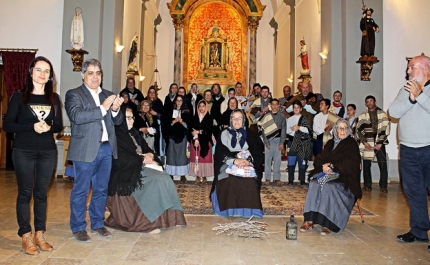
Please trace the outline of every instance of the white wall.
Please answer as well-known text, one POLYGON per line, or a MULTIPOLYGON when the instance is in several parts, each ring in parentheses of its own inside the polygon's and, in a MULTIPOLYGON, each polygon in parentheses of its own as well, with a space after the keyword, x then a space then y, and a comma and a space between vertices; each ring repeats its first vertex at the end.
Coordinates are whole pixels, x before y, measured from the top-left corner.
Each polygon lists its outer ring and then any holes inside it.
MULTIPOLYGON (((430 55, 430 46, 428 38, 428 31, 430 23, 430 16, 427 14, 430 9, 430 1, 426 0, 409 0, 405 1, 391 0, 384 0, 383 5, 384 15, 383 19, 384 29, 382 33, 384 40, 384 61, 382 62, 384 66, 383 81, 384 109, 387 109, 389 104, 393 101, 399 90, 405 83, 405 73, 407 62, 404 57, 412 57, 421 54, 423 51, 427 56, 430 55)), ((391 159, 398 158, 397 128, 397 124, 393 123, 391 128, 392 132, 389 138, 390 144, 386 147, 391 159)))
MULTIPOLYGON (((262 85, 266 85, 270 88, 273 94, 274 67, 274 56, 275 52, 274 37, 275 30, 269 24, 273 17, 274 16, 271 2, 268 0, 261 0, 261 4, 266 5, 266 9, 264 11, 257 30, 257 44, 256 51, 257 49, 256 57, 256 82, 262 85)), ((248 86, 252 87, 253 83, 248 86)))
POLYGON ((162 89, 158 93, 158 97, 163 101, 168 92, 168 88, 174 79, 174 53, 175 35, 175 31, 171 16, 168 9, 166 5, 167 2, 172 2, 169 0, 161 0, 158 7, 162 21, 156 28, 157 32, 156 37, 156 43, 157 63, 160 76, 161 80, 162 89))
MULTIPOLYGON (((122 38, 121 43, 117 43, 125 46, 121 53, 117 53, 117 56, 122 59, 121 66, 121 85, 124 89, 126 82, 126 73, 128 65, 128 60, 130 52, 131 44, 133 38, 136 33, 139 37, 138 43, 140 43, 141 38, 140 34, 141 30, 141 12, 142 5, 141 0, 125 0, 124 3, 124 17, 122 38)), ((140 56, 145 53, 140 50, 137 56, 136 61, 138 64, 140 56)), ((136 77, 135 81, 137 86, 139 83, 139 77, 136 77)))
MULTIPOLYGON (((18 0, 11 1, 7 0, 0 0, 0 48, 35 48, 40 49, 35 56, 44 56, 52 62, 55 73, 59 81, 61 74, 62 33, 63 21, 63 10, 64 0, 45 0, 42 2, 38 1, 18 0)), ((58 82, 57 92, 60 92, 61 82, 58 82)))

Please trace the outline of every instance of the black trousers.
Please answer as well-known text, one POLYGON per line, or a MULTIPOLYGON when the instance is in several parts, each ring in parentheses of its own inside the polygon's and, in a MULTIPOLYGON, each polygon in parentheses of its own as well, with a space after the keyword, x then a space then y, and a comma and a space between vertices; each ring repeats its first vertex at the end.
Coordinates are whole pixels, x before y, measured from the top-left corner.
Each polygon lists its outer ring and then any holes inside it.
POLYGON ((32 231, 30 223, 30 203, 33 196, 34 199, 34 223, 35 231, 46 230, 47 189, 53 174, 57 155, 57 150, 38 151, 17 149, 15 148, 12 154, 18 187, 18 193, 16 205, 17 220, 19 226, 18 235, 21 236, 24 234, 32 231))
MULTIPOLYGON (((376 152, 376 157, 377 159, 380 172, 380 177, 379 186, 382 187, 386 188, 387 187, 388 179, 387 160, 387 156, 385 146, 383 144, 380 150, 376 152)), ((371 167, 372 162, 369 160, 363 160, 363 171, 364 185, 370 187, 372 186, 372 182, 371 167)))

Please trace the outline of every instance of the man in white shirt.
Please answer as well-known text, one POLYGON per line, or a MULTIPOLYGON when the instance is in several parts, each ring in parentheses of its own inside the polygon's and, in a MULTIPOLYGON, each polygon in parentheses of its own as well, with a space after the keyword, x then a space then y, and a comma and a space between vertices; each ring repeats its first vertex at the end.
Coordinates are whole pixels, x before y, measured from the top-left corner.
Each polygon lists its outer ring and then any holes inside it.
POLYGON ((124 116, 119 107, 124 101, 122 97, 100 87, 102 80, 102 71, 101 64, 96 58, 84 61, 81 74, 83 82, 82 86, 70 90, 66 92, 65 108, 71 124, 71 138, 68 151, 67 159, 73 161, 75 175, 73 188, 70 197, 70 227, 76 240, 80 242, 90 242, 91 240, 86 231, 87 222, 85 221, 87 196, 90 189, 92 189, 92 193, 89 211, 92 232, 102 237, 112 237, 111 233, 104 227, 105 210, 112 160, 118 158, 117 143, 114 126, 122 123, 124 116))
POLYGON ((323 147, 323 141, 324 135, 331 136, 332 125, 330 125, 326 126, 327 121, 329 114, 330 100, 328 99, 322 99, 320 102, 320 113, 319 113, 314 117, 313 128, 314 132, 317 136, 317 138, 313 146, 313 155, 315 156, 319 155, 322 151, 323 147))

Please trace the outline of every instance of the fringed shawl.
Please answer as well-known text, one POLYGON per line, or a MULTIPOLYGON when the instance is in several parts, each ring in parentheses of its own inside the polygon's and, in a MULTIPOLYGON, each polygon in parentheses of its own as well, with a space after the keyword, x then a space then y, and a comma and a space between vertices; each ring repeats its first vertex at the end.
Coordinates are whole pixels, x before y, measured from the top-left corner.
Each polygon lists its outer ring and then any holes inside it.
MULTIPOLYGON (((147 144, 139 135, 137 129, 133 128, 129 131, 120 126, 115 126, 115 131, 117 139, 118 155, 118 159, 112 159, 112 165, 111 174, 108 186, 108 195, 112 196, 116 195, 121 196, 128 196, 132 194, 134 190, 143 186, 142 177, 141 175, 143 158, 136 153, 136 146, 131 137, 134 137, 136 141, 142 148, 142 153, 154 153, 147 144)), ((154 156, 154 160, 159 163, 160 162, 157 156, 154 156)))

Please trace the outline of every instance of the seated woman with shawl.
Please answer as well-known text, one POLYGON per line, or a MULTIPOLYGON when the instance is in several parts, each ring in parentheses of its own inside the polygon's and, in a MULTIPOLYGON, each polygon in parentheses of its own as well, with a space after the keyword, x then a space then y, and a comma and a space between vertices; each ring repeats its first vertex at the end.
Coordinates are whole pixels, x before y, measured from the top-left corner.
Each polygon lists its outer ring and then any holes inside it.
POLYGON ((221 216, 262 217, 263 213, 260 193, 262 174, 261 166, 264 160, 264 156, 262 148, 263 144, 257 134, 245 128, 245 114, 240 110, 234 110, 231 115, 230 126, 221 133, 220 139, 217 143, 215 151, 214 162, 214 179, 210 196, 214 213, 221 216))
POLYGON ((161 228, 167 228, 186 225, 183 209, 174 184, 169 175, 165 173, 159 165, 160 161, 140 135, 137 129, 133 128, 134 117, 131 109, 127 109, 124 121, 121 125, 115 127, 118 150, 118 159, 113 159, 112 164, 111 175, 108 188, 108 195, 107 206, 110 212, 110 216, 105 220, 105 225, 112 228, 130 232, 140 232, 159 233, 161 228))
POLYGON ((337 121, 334 126, 334 139, 329 140, 326 144, 321 154, 314 158, 314 168, 310 173, 310 181, 304 209, 304 222, 299 231, 305 232, 311 230, 314 224, 318 224, 322 226, 321 235, 325 235, 345 229, 347 223, 356 199, 362 197, 360 185, 360 167, 361 159, 357 142, 352 137, 350 128, 347 121, 342 118, 337 121))

